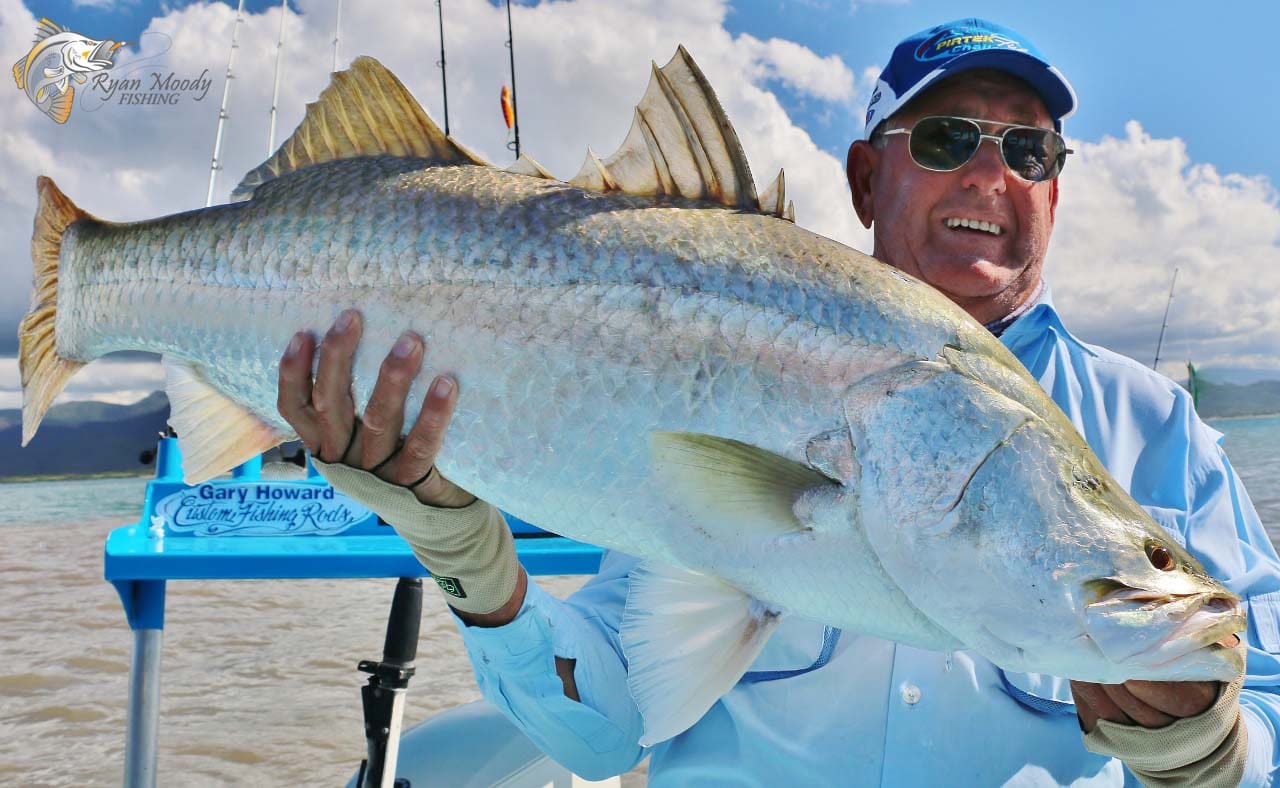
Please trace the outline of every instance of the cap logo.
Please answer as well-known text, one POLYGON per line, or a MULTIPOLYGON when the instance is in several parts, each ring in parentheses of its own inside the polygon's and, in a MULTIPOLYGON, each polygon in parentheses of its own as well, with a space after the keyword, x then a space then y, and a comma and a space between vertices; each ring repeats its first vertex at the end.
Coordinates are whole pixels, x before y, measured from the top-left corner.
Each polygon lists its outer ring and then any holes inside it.
POLYGON ((921 44, 915 51, 915 59, 922 62, 953 57, 971 52, 992 49, 1007 49, 1024 52, 1029 50, 1017 40, 1000 34, 987 31, 979 32, 972 28, 948 28, 934 35, 921 44))

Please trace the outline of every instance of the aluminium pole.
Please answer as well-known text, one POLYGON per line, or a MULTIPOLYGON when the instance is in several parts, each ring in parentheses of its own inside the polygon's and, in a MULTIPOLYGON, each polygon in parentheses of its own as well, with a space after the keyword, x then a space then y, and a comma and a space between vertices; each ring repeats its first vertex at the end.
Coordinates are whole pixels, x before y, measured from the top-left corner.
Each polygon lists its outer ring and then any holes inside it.
POLYGON ((333 64, 332 71, 337 73, 339 62, 339 50, 340 24, 342 5, 342 0, 337 0, 336 4, 335 21, 333 44, 333 64))

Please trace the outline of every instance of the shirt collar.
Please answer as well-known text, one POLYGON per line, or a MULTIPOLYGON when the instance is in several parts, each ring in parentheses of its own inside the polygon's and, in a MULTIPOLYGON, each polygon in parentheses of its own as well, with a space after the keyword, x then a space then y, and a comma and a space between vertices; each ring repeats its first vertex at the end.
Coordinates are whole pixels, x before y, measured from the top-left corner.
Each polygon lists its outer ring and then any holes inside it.
POLYGON ((1031 300, 1026 308, 1017 315, 1011 324, 1007 325, 999 336, 999 340, 1020 359, 1027 349, 1047 334, 1055 334, 1064 339, 1070 339, 1091 355, 1094 355, 1092 349, 1075 339, 1065 327, 1053 303, 1051 287, 1047 281, 1042 279, 1039 291, 1031 300))

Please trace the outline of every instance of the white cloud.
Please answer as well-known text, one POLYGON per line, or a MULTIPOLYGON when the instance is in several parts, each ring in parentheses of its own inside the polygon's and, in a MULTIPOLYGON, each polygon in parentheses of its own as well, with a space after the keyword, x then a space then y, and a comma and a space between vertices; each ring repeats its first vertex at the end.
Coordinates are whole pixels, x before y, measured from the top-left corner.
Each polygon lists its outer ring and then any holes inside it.
MULTIPOLYGON (((158 389, 164 388, 164 373, 159 361, 118 361, 108 357, 90 363, 75 375, 55 403, 82 400, 95 400, 127 405, 141 399, 158 389)), ((15 357, 0 357, 0 410, 22 408, 22 399, 18 362, 15 357)))
MULTIPOLYGON (((1153 139, 1133 123, 1125 138, 1073 143, 1079 152, 1068 166, 1048 272, 1071 325, 1086 337, 1143 358, 1154 344, 1172 265, 1183 266, 1169 340, 1176 351, 1185 334, 1196 359, 1208 365, 1280 368, 1280 325, 1266 298, 1280 284, 1276 242, 1280 227, 1275 190, 1268 183, 1190 162, 1182 141, 1153 139)), ((726 5, 716 0, 575 0, 514 8, 522 148, 562 178, 577 172, 588 146, 605 155, 622 141, 648 79, 651 59, 662 65, 683 42, 701 65, 738 130, 760 188, 783 166, 801 225, 866 250, 870 240, 852 212, 841 159, 824 151, 790 118, 768 85, 780 84, 813 107, 863 106, 879 67, 851 69, 835 56, 822 56, 795 42, 730 34, 724 27, 726 5)), ((223 3, 196 2, 153 19, 140 44, 121 50, 120 62, 158 54, 166 68, 190 77, 206 69, 214 84, 204 101, 175 107, 104 106, 92 113, 78 103, 69 123, 60 128, 34 110, 20 90, 0 90, 0 292, 0 332, 10 337, 29 301, 29 242, 36 175, 48 174, 84 209, 113 221, 135 220, 202 207, 234 9, 223 3)), ((446 5, 450 123, 454 136, 498 165, 512 160, 498 106, 499 88, 508 82, 505 9, 480 0, 454 0, 446 5)), ((364 16, 345 6, 342 60, 372 53, 396 73, 438 121, 443 121, 435 14, 433 4, 395 0, 364 16)), ((242 25, 217 195, 222 201, 241 176, 264 158, 280 7, 274 4, 242 25)), ((334 5, 330 0, 301 0, 289 10, 277 142, 285 138, 329 79, 334 5)), ((25 51, 37 18, 17 0, 0 0, 0 52, 25 51)), ((143 383, 122 378, 117 389, 142 396, 159 377, 157 367, 143 383)))
POLYGON ((1280 196, 1266 178, 1220 173, 1212 165, 1192 163, 1182 139, 1154 139, 1136 122, 1128 123, 1124 138, 1107 137, 1096 143, 1072 141, 1077 152, 1063 174, 1062 195, 1047 270, 1057 302, 1069 319, 1068 325, 1085 338, 1149 363, 1153 356, 1174 268, 1180 269, 1170 321, 1161 368, 1177 378, 1185 355, 1206 369, 1247 368, 1280 371, 1280 314, 1274 298, 1280 290, 1280 196))

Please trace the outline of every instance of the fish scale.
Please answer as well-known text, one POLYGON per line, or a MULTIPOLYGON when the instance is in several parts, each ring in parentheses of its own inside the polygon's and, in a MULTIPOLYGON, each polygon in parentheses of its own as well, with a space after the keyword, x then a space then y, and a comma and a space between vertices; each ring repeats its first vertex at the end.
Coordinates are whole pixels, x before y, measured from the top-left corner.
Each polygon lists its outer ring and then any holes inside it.
POLYGON ((940 293, 895 269, 795 225, 782 174, 758 197, 737 138, 696 65, 683 49, 653 77, 623 148, 562 184, 524 156, 509 171, 489 167, 434 125, 394 76, 368 57, 337 75, 281 150, 242 180, 233 203, 125 225, 89 217, 43 178, 33 240, 37 295, 20 331, 25 445, 66 380, 91 359, 125 348, 163 353, 174 424, 190 484, 216 475, 295 435, 276 409, 279 357, 296 330, 321 334, 346 307, 361 311, 364 331, 352 365, 352 396, 358 413, 367 406, 385 354, 402 330, 415 330, 427 343, 426 365, 409 387, 404 421, 413 423, 432 377, 451 372, 461 384, 458 404, 437 462, 445 476, 507 512, 564 535, 638 556, 620 632, 631 691, 646 721, 646 745, 690 725, 746 671, 784 614, 927 648, 974 650, 1002 667, 1087 680, 1231 678, 1240 655, 1214 642, 1245 625, 1240 604, 1115 484, 1049 397, 998 341, 940 293), (1166 548, 1177 571, 1157 570, 1146 551, 1153 544, 1166 548))

